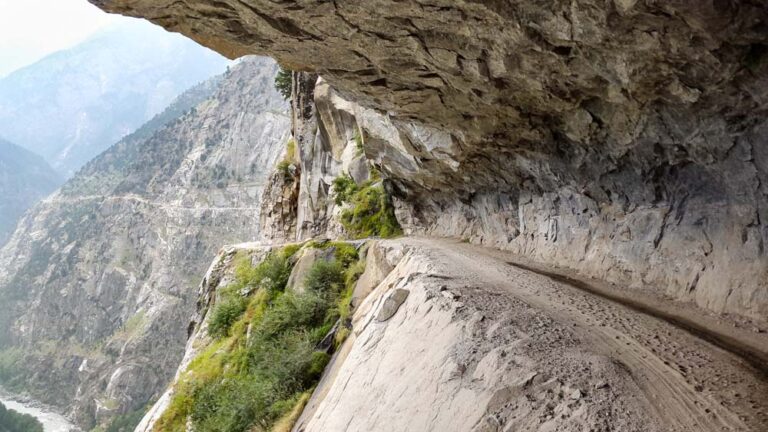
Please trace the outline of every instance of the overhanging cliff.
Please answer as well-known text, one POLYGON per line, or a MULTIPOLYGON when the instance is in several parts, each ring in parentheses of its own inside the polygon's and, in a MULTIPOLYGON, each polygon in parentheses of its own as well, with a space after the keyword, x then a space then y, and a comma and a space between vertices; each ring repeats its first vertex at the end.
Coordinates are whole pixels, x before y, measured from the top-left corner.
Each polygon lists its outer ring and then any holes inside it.
POLYGON ((622 0, 606 1, 376 1, 356 2, 151 0, 90 0, 106 10, 145 17, 169 29, 180 32, 231 57, 254 53, 271 55, 288 68, 317 72, 346 99, 361 105, 364 114, 357 119, 367 137, 365 153, 392 183, 398 203, 398 217, 408 232, 460 237, 509 249, 609 280, 648 288, 713 310, 764 319, 768 311, 768 261, 765 256, 768 152, 765 142, 768 135, 768 8, 760 1, 705 2, 686 0, 667 2, 622 0))

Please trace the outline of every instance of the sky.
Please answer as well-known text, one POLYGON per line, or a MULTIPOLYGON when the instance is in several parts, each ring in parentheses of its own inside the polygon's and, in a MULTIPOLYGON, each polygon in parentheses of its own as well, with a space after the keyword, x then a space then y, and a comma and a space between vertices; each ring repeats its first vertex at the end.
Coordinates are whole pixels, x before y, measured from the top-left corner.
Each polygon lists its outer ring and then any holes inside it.
POLYGON ((35 62, 46 55, 75 45, 106 25, 129 18, 108 14, 92 5, 86 0, 0 0, 0 78, 17 69, 35 62))

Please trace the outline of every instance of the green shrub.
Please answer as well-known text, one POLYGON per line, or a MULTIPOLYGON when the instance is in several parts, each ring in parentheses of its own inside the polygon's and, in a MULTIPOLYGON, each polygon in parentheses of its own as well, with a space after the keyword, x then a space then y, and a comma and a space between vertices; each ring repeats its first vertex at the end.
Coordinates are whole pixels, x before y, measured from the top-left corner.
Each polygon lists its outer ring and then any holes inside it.
POLYGON ((291 164, 289 161, 285 160, 282 161, 277 164, 277 170, 282 176, 285 181, 289 181, 292 179, 292 175, 290 170, 291 164))
POLYGON ((349 201, 358 188, 355 182, 349 174, 344 174, 334 179, 333 186, 335 193, 335 201, 336 205, 341 205, 344 203, 349 201))
POLYGON ((331 292, 336 293, 340 292, 343 288, 344 284, 344 270, 342 266, 336 259, 329 261, 319 260, 315 262, 307 274, 304 285, 310 292, 319 293, 331 292))
POLYGON ((339 318, 338 301, 349 277, 348 268, 356 267, 357 251, 352 245, 327 243, 324 247, 335 246, 337 259, 331 262, 320 261, 311 268, 307 277, 310 287, 302 293, 284 292, 284 281, 291 270, 290 258, 299 249, 300 245, 292 245, 269 255, 263 262, 253 268, 244 256, 237 265, 236 282, 220 294, 222 298, 243 300, 244 312, 227 314, 213 310, 210 325, 218 314, 238 317, 235 323, 228 317, 229 326, 223 337, 212 344, 193 360, 176 385, 171 403, 156 425, 155 430, 160 432, 182 432, 189 418, 196 432, 232 432, 288 430, 298 417, 311 389, 317 382, 330 360, 329 353, 318 351, 318 345, 339 318))
POLYGON ((344 342, 349 336, 351 333, 350 329, 347 327, 341 327, 337 332, 334 339, 334 345, 337 350, 344 342))
POLYGON ((290 256, 296 251, 291 252, 289 248, 272 252, 256 267, 251 266, 250 261, 246 260, 241 261, 237 266, 236 271, 236 284, 233 286, 238 289, 246 288, 253 289, 264 288, 273 293, 283 291, 290 276, 292 266, 289 261, 290 256))
POLYGON ((275 87, 285 99, 289 99, 292 94, 292 71, 280 67, 280 68, 275 78, 275 87))
POLYGON ((226 377, 202 387, 195 394, 190 416, 196 432, 244 432, 253 424, 266 425, 263 416, 259 413, 265 413, 274 402, 277 395, 272 387, 272 383, 263 381, 256 377, 246 376, 226 377))
POLYGON ((293 139, 289 139, 286 144, 286 153, 284 158, 278 164, 276 168, 278 172, 282 174, 283 178, 286 182, 293 180, 293 174, 291 170, 292 165, 297 162, 296 151, 296 141, 293 139))
POLYGON ((356 246, 348 242, 338 242, 330 241, 320 242, 314 240, 307 242, 306 247, 324 250, 331 248, 335 249, 334 257, 342 267, 346 268, 351 264, 358 260, 358 251, 356 246))
POLYGON ((330 246, 335 248, 335 258, 342 267, 346 268, 358 260, 359 257, 357 249, 355 245, 345 242, 330 242, 330 246))
POLYGON ((269 338, 263 337, 257 337, 249 349, 250 357, 249 372, 263 381, 276 383, 272 391, 278 392, 281 399, 290 396, 298 390, 302 390, 313 384, 322 372, 322 368, 318 371, 315 355, 315 346, 319 341, 313 339, 312 335, 305 330, 292 330, 269 338))
POLYGON ((387 238, 400 235, 402 231, 394 213, 394 208, 389 197, 381 184, 367 184, 355 192, 349 200, 351 207, 342 211, 341 218, 342 224, 349 234, 356 238, 363 238, 377 236, 387 238))
POLYGON ((311 292, 301 294, 289 293, 284 294, 274 301, 270 308, 266 311, 255 329, 255 337, 260 337, 264 339, 272 339, 283 333, 302 328, 314 328, 323 324, 329 304, 328 298, 320 294, 311 292))
POLYGON ((292 138, 287 141, 286 146, 286 154, 284 160, 291 162, 297 161, 296 160, 296 141, 292 138))
POLYGON ((362 154, 364 150, 364 138, 363 134, 359 128, 355 131, 354 140, 355 142, 358 155, 362 154))
POLYGON ((227 335, 231 326, 235 323, 246 310, 246 301, 242 298, 235 296, 224 298, 214 307, 211 318, 209 322, 209 334, 215 338, 220 338, 227 335))

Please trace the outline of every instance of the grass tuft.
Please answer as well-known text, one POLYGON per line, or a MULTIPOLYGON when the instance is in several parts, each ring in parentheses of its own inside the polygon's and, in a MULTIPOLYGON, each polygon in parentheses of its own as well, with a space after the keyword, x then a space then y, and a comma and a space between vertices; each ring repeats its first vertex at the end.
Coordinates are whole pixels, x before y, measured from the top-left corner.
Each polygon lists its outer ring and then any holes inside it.
POLYGON ((291 270, 291 257, 300 246, 287 247, 270 255, 260 264, 253 267, 245 256, 237 262, 236 279, 232 286, 222 289, 219 295, 223 298, 240 300, 229 314, 221 302, 212 313, 209 329, 213 332, 213 322, 218 313, 226 317, 225 332, 219 331, 216 340, 193 360, 176 385, 170 405, 156 425, 155 431, 184 431, 189 420, 196 432, 288 431, 300 414, 310 394, 330 360, 330 352, 317 348, 340 317, 341 304, 348 301, 348 291, 361 267, 355 247, 344 243, 327 243, 324 247, 336 247, 336 259, 329 262, 320 260, 313 264, 305 281, 306 291, 302 293, 285 292, 284 287, 291 270))

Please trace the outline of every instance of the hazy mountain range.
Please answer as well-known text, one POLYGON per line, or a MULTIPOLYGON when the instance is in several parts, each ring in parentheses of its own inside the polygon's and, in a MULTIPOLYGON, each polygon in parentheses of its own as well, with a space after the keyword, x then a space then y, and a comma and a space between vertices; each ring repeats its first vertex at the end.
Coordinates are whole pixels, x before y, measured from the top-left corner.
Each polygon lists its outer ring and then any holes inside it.
POLYGON ((41 155, 57 170, 66 176, 70 176, 85 163, 159 113, 176 97, 191 86, 225 70, 228 61, 219 55, 179 35, 170 33, 145 21, 135 20, 109 26, 73 48, 55 53, 0 80, 0 135, 16 144, 41 155))

